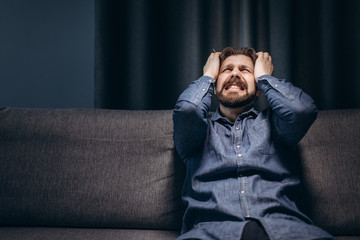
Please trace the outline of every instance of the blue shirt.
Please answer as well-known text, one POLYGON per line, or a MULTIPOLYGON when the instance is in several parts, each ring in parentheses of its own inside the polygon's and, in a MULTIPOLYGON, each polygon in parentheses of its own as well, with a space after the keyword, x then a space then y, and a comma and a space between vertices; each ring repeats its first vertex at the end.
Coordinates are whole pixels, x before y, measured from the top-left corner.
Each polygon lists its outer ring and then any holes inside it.
POLYGON ((269 108, 261 112, 253 108, 237 117, 236 122, 231 122, 216 111, 211 117, 209 113, 213 92, 214 78, 204 76, 193 82, 180 96, 176 104, 173 115, 174 127, 174 141, 178 153, 186 165, 186 176, 183 189, 183 198, 186 208, 183 220, 182 234, 177 240, 190 238, 200 239, 239 240, 244 226, 251 218, 259 220, 272 240, 332 238, 328 233, 313 225, 310 219, 299 211, 294 201, 294 194, 300 182, 294 173, 295 167, 294 160, 289 149, 297 145, 316 118, 317 110, 311 97, 290 83, 265 74, 259 78, 257 86, 263 93, 268 101, 269 108))

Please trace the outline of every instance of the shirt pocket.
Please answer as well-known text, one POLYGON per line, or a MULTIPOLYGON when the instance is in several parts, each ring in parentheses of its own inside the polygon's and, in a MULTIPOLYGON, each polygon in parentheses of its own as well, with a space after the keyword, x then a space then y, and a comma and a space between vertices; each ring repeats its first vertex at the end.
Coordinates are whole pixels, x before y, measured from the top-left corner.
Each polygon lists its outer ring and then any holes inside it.
POLYGON ((249 135, 250 143, 255 146, 260 153, 264 155, 274 155, 277 153, 276 150, 274 143, 271 136, 271 125, 269 121, 265 118, 257 118, 253 123, 249 130, 249 135))

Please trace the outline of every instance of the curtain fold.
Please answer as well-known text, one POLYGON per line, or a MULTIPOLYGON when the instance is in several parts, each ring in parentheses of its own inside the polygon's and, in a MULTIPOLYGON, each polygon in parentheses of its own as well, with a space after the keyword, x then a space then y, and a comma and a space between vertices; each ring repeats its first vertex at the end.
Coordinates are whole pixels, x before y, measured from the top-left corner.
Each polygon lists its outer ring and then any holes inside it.
POLYGON ((269 51, 273 58, 275 69, 274 75, 292 82, 306 91, 315 99, 319 109, 354 108, 360 107, 360 97, 357 93, 360 89, 357 70, 360 66, 359 29, 359 19, 360 1, 352 0, 307 0, 299 1, 277 0, 184 0, 180 1, 164 0, 151 1, 145 0, 96 0, 96 52, 95 107, 100 108, 123 109, 172 109, 178 96, 188 85, 202 75, 202 69, 210 52, 214 49, 219 51, 228 46, 236 47, 251 46, 258 51, 269 51))

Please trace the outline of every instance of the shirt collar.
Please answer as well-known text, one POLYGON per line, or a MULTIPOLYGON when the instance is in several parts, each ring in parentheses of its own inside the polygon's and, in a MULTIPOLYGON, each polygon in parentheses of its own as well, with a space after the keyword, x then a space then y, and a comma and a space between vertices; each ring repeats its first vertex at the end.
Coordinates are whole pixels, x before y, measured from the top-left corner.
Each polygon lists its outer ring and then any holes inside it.
MULTIPOLYGON (((252 107, 252 108, 245 112, 244 112, 237 117, 244 118, 247 116, 251 115, 255 116, 255 117, 259 115, 259 111, 254 107, 252 107)), ((211 117, 211 121, 217 121, 222 120, 227 122, 231 122, 229 120, 221 115, 218 108, 215 112, 211 117)))

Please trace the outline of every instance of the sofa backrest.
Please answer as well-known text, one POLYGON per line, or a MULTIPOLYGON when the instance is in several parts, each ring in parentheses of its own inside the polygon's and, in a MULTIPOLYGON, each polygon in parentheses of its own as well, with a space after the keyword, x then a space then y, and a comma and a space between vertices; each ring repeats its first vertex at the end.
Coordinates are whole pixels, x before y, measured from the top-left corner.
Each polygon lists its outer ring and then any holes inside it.
POLYGON ((180 198, 184 171, 184 167, 174 151, 172 136, 172 111, 132 111, 89 109, 27 109, 5 108, 0 111, 0 225, 64 226, 81 227, 141 228, 148 229, 180 229, 183 210, 180 198))
MULTIPOLYGON (((132 111, 89 109, 27 109, 5 108, 0 111, 0 225, 17 225, 126 228, 162 229, 180 230, 183 208, 180 198, 185 169, 175 152, 172 137, 172 111, 132 111)), ((304 209, 317 225, 336 235, 360 235, 360 191, 358 183, 360 179, 360 109, 356 110, 342 110, 320 111, 317 119, 299 145, 299 153, 305 190, 304 195, 304 209)))
POLYGON ((359 185, 360 179, 360 109, 354 110, 338 110, 320 111, 318 115, 317 119, 299 145, 300 155, 302 165, 303 179, 305 191, 306 210, 316 225, 320 226, 335 235, 360 235, 360 189, 359 185))

